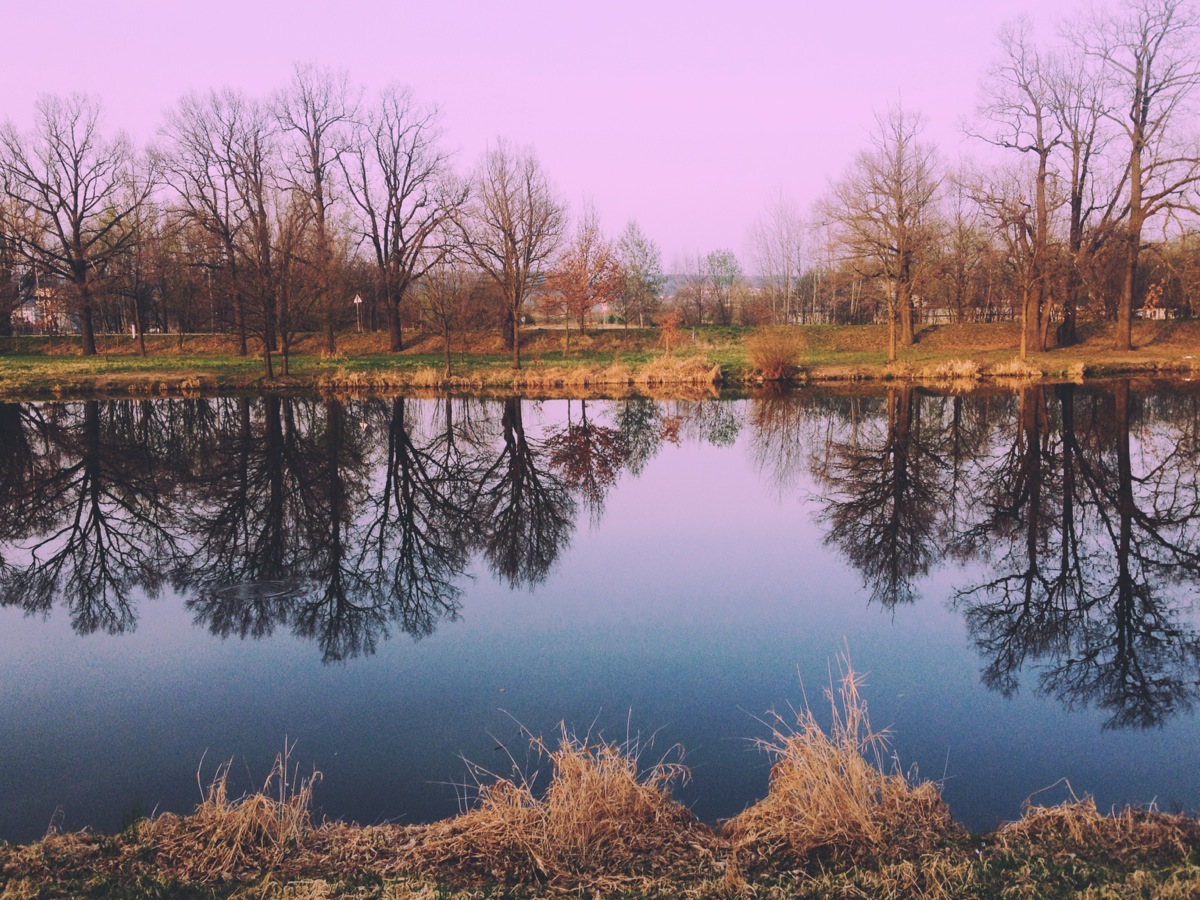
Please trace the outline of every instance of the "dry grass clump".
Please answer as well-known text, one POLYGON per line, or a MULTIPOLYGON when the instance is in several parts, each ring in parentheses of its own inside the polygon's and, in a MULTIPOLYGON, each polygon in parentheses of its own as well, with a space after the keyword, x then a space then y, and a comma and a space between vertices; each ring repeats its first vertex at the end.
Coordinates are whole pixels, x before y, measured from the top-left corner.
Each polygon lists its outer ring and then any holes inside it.
POLYGON ((563 886, 617 887, 641 879, 662 877, 664 873, 693 872, 702 861, 712 862, 716 838, 689 810, 670 797, 670 786, 689 777, 688 769, 679 761, 662 760, 645 770, 639 762, 642 748, 636 740, 617 745, 602 739, 577 739, 563 730, 555 750, 534 739, 533 748, 550 761, 551 778, 541 798, 535 791, 536 776, 503 778, 476 771, 477 805, 454 819, 428 826, 403 865, 421 871, 455 871, 479 878, 521 883, 543 882, 563 886))
POLYGON ((1008 361, 996 364, 990 367, 987 374, 993 377, 1040 379, 1043 375, 1042 370, 1027 361, 1014 357, 1008 361))
POLYGON ((410 381, 401 372, 393 370, 389 371, 376 370, 371 372, 357 371, 350 371, 340 368, 334 371, 322 373, 317 379, 316 386, 320 392, 363 392, 395 390, 406 386, 410 381))
POLYGON ((805 865, 812 862, 845 863, 868 859, 877 862, 910 858, 944 846, 961 835, 935 783, 912 781, 903 774, 884 772, 887 732, 871 730, 866 703, 860 694, 861 678, 843 661, 839 689, 826 689, 833 720, 827 733, 807 706, 798 713, 796 727, 776 716, 771 739, 759 742, 774 759, 767 796, 728 822, 724 831, 731 840, 735 857, 743 866, 758 868, 767 865, 805 865))
POLYGON ((764 380, 779 381, 791 379, 796 375, 800 356, 805 344, 801 335, 789 329, 783 328, 767 328, 756 333, 746 340, 747 353, 752 367, 764 380))
POLYGON ((145 826, 144 840, 156 847, 158 868, 184 881, 205 882, 242 879, 251 874, 276 869, 288 854, 299 847, 312 830, 311 812, 312 790, 321 773, 303 779, 288 767, 291 747, 285 744, 261 791, 230 800, 228 794, 229 761, 221 765, 207 790, 205 798, 191 815, 186 817, 164 814, 145 826))
POLYGON ((1039 855, 1052 858, 1080 858, 1117 863, 1150 863, 1160 865, 1179 864, 1200 852, 1200 821, 1182 814, 1168 814, 1152 809, 1126 809, 1107 815, 1100 814, 1090 795, 1055 806, 1027 806, 1021 819, 1005 825, 995 833, 996 845, 1004 850, 1026 852, 1034 849, 1039 855))
POLYGON ((673 384, 712 385, 720 384, 721 379, 720 366, 709 363, 707 359, 700 357, 677 358, 668 356, 653 359, 637 367, 632 378, 632 383, 639 386, 651 386, 673 384))
POLYGON ((965 380, 972 381, 978 380, 981 373, 980 367, 975 361, 967 359, 951 359, 938 364, 928 373, 932 379, 940 381, 957 382, 965 380))

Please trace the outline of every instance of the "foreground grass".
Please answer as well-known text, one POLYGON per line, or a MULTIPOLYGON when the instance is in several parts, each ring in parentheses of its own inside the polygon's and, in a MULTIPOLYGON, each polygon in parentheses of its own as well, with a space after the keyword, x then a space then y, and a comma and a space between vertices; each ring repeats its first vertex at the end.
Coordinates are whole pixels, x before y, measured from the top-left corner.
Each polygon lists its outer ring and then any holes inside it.
POLYGON ((535 739, 534 746, 551 771, 545 790, 535 790, 536 778, 516 772, 506 778, 476 770, 477 799, 472 809, 452 819, 423 826, 315 824, 309 815, 314 779, 299 779, 289 769, 285 750, 263 790, 231 801, 223 768, 194 814, 141 820, 114 837, 87 833, 53 834, 26 846, 0 845, 0 898, 111 897, 402 898, 647 897, 1200 897, 1200 820, 1148 810, 1126 810, 1103 816, 1088 798, 1053 807, 1029 806, 1021 819, 981 838, 955 826, 936 786, 886 769, 884 735, 871 730, 857 676, 846 667, 838 690, 828 692, 834 724, 825 732, 806 709, 794 724, 779 720, 765 747, 775 760, 766 797, 730 821, 710 828, 670 797, 671 786, 689 774, 675 757, 646 764, 643 747, 561 734, 553 747, 535 739))
POLYGON ((262 362, 256 356, 238 357, 230 336, 148 336, 145 359, 129 336, 107 336, 101 340, 102 354, 86 359, 79 354, 77 338, 17 338, 0 341, 0 396, 132 395, 275 390, 375 391, 420 390, 500 391, 552 395, 583 391, 595 397, 649 392, 675 386, 709 387, 778 379, 804 382, 890 378, 964 385, 987 378, 1038 378, 1071 379, 1132 373, 1179 373, 1186 376, 1200 366, 1200 322, 1137 322, 1134 352, 1113 352, 1111 325, 1084 327, 1082 344, 1018 359, 1015 350, 1019 337, 1015 324, 928 325, 894 364, 886 360, 886 329, 882 326, 802 326, 774 329, 707 327, 683 332, 681 345, 665 355, 656 329, 609 329, 573 336, 568 350, 559 331, 530 329, 524 337, 524 368, 517 373, 497 336, 472 334, 454 354, 452 376, 444 377, 440 345, 434 338, 420 338, 401 354, 387 353, 383 334, 346 334, 339 337, 337 355, 324 356, 315 337, 298 341, 287 377, 264 378, 262 362))

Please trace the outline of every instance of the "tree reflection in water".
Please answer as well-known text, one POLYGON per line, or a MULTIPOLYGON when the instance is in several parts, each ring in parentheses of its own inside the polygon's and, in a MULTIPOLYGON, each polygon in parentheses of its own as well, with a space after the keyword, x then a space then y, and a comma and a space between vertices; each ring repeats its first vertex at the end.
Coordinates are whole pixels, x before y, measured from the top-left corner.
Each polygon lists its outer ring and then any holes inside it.
POLYGON ((667 443, 694 442, 727 447, 744 431, 751 461, 777 494, 806 493, 826 540, 860 572, 871 599, 889 609, 915 601, 936 565, 963 566, 952 598, 983 658, 983 682, 1006 695, 1017 691, 1022 670, 1035 668, 1039 689, 1067 705, 1103 708, 1111 727, 1151 727, 1194 705, 1200 689, 1200 643, 1192 604, 1200 579, 1200 408, 1196 393, 1140 393, 1120 383, 1102 387, 1034 386, 956 397, 902 385, 872 396, 848 391, 765 392, 747 402, 629 400, 567 404, 565 421, 526 428, 527 400, 297 400, 279 397, 0 406, 0 602, 43 615, 59 602, 79 632, 127 630, 136 624, 136 592, 153 595, 170 582, 199 622, 218 636, 262 637, 282 628, 316 643, 327 662, 371 653, 395 631, 419 637, 459 614, 463 575, 474 558, 482 559, 497 580, 517 589, 543 583, 572 539, 580 506, 597 522, 623 473, 636 478, 667 443))

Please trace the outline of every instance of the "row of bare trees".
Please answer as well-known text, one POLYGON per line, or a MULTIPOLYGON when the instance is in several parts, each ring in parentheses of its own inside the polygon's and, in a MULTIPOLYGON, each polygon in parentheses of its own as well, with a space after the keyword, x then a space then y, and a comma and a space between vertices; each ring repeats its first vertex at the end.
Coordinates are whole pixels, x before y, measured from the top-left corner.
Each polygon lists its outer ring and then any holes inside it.
POLYGON ((762 218, 750 235, 773 322, 886 320, 890 327, 890 353, 913 342, 917 318, 951 321, 1010 317, 1021 321, 1021 353, 1077 342, 1080 315, 1116 321, 1116 348, 1130 350, 1135 310, 1171 307, 1191 314, 1190 295, 1200 288, 1195 219, 1200 181, 1200 140, 1194 116, 1200 85, 1200 15, 1184 0, 1128 0, 1117 12, 1088 14, 1062 24, 1063 47, 1039 47, 1029 21, 1020 20, 1001 30, 998 56, 982 83, 980 107, 965 129, 982 144, 998 148, 996 164, 945 166, 934 145, 922 139, 922 116, 897 105, 878 115, 869 143, 807 217, 781 199, 762 218))
POLYGON ((1139 309, 1192 312, 1190 296, 1200 285, 1195 223, 1200 157, 1193 112, 1200 85, 1199 16, 1186 0, 1127 0, 1116 13, 1092 13, 1062 24, 1062 47, 1040 47, 1025 20, 1005 27, 968 130, 999 164, 948 166, 924 135, 921 115, 897 106, 880 113, 868 144, 807 215, 780 198, 750 233, 756 278, 747 278, 732 251, 720 249, 678 262, 673 280, 665 277, 657 247, 633 222, 616 241, 603 233, 597 212, 586 207, 572 232, 566 206, 532 150, 498 140, 468 175, 458 173, 442 137, 439 112, 397 85, 369 98, 342 73, 299 64, 287 86, 265 99, 228 89, 185 96, 167 115, 156 146, 140 151, 126 136, 105 134, 98 100, 84 96, 42 98, 32 131, 0 127, 0 332, 11 332, 18 304, 55 297, 70 313, 42 324, 80 330, 84 354, 97 352, 96 331, 232 331, 243 354, 261 348, 266 374, 285 373, 299 331, 319 331, 325 353, 337 352, 337 332, 350 324, 387 330, 392 351, 403 350, 412 325, 441 336, 447 369, 454 336, 479 327, 500 330, 520 366, 520 329, 537 299, 542 314, 561 323, 566 341, 598 311, 628 324, 652 321, 666 293, 689 325, 887 321, 891 356, 915 339, 917 322, 1017 319, 1024 353, 1074 343, 1081 318, 1116 320, 1117 348, 1131 347, 1133 318, 1139 309))
POLYGON ((601 235, 595 213, 585 215, 577 234, 560 256, 568 228, 567 209, 533 151, 499 140, 467 177, 456 172, 442 138, 438 109, 421 104, 407 88, 392 85, 370 99, 342 73, 299 64, 288 86, 265 100, 227 89, 187 95, 167 114, 156 145, 143 152, 122 134, 106 135, 99 101, 90 96, 44 97, 37 104, 34 127, 24 134, 8 123, 0 131, 0 331, 11 334, 19 303, 53 297, 67 312, 54 321, 80 332, 85 355, 97 353, 96 333, 128 328, 144 340, 145 330, 231 331, 243 355, 261 347, 266 375, 285 374, 298 331, 319 331, 325 353, 336 353, 337 332, 366 306, 366 327, 386 327, 393 352, 405 347, 405 323, 418 323, 444 337, 448 365, 450 335, 470 325, 503 327, 516 366, 520 361, 519 329, 535 289, 545 291, 551 273, 562 302, 578 317, 587 313, 582 303, 609 300, 640 316, 652 309, 661 281, 656 249, 632 222, 620 249, 601 235))

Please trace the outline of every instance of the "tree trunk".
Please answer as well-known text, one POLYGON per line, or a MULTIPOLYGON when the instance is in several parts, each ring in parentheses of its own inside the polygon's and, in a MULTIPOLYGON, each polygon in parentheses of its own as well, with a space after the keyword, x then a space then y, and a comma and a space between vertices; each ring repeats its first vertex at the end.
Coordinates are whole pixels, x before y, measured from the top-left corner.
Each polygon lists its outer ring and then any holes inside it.
POLYGON ((1125 256, 1122 277, 1122 285, 1118 303, 1114 349, 1120 351, 1133 350, 1132 341, 1133 300, 1140 243, 1140 227, 1136 232, 1131 221, 1126 239, 1125 256))
POLYGON ((902 258, 896 286, 898 314, 900 320, 899 341, 902 346, 908 347, 914 343, 914 310, 909 270, 910 266, 908 258, 902 258))
POLYGON ((403 341, 402 322, 400 317, 399 304, 389 297, 387 306, 388 316, 389 344, 390 352, 397 353, 404 349, 403 341))
POLYGON ((93 310, 91 302, 90 293, 86 287, 82 287, 81 291, 83 295, 79 310, 79 322, 81 334, 82 354, 86 356, 95 356, 97 352, 93 320, 93 310))
POLYGON ((1130 160, 1130 189, 1128 229, 1125 238, 1125 259, 1121 292, 1118 304, 1115 343, 1115 349, 1119 351, 1133 350, 1132 343, 1133 298, 1134 293, 1142 227, 1144 221, 1142 171, 1140 152, 1141 133, 1135 134, 1135 147, 1130 160))

